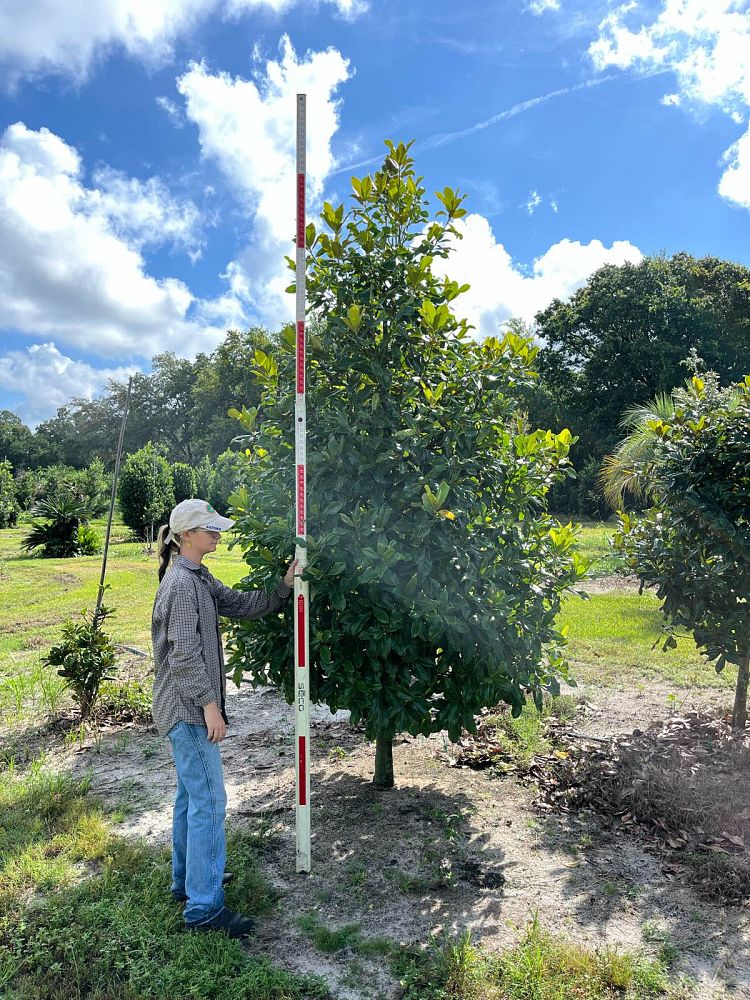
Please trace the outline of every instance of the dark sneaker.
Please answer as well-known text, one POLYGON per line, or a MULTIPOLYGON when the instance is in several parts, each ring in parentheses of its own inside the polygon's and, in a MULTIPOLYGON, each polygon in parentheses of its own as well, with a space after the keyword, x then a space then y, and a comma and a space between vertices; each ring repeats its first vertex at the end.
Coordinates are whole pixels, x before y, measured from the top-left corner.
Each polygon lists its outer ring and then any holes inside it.
MULTIPOLYGON (((234 873, 225 871, 222 880, 222 885, 225 886, 234 880, 234 873)), ((179 902, 185 902, 187 898, 186 894, 172 890, 172 894, 174 899, 179 902)))
POLYGON ((186 922, 185 926, 187 930, 204 932, 213 931, 220 931, 233 938, 240 938, 248 936, 254 932, 254 920, 234 912, 225 907, 212 919, 204 923, 192 924, 186 922))

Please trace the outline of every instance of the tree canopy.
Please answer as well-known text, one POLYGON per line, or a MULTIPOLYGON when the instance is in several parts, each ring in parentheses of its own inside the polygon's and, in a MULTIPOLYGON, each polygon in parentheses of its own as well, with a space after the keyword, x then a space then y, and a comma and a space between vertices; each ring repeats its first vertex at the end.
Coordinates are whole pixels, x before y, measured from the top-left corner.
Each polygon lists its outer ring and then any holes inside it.
POLYGON ((618 425, 624 412, 682 384, 686 374, 682 364, 693 348, 722 379, 739 380, 747 371, 750 339, 750 268, 709 256, 698 259, 683 252, 670 257, 646 257, 639 264, 607 265, 597 271, 568 301, 556 300, 536 316, 534 332, 544 342, 539 357, 539 368, 546 397, 536 401, 535 418, 545 406, 554 405, 554 418, 567 424, 581 439, 576 451, 577 460, 591 454, 599 459, 614 447, 620 436, 618 425))
MULTIPOLYGON (((481 708, 506 700, 518 715, 528 695, 537 701, 565 675, 561 635, 555 623, 561 596, 583 573, 571 528, 561 526, 544 512, 548 486, 564 475, 571 434, 525 428, 514 391, 530 381, 535 349, 528 340, 511 334, 477 343, 452 308, 463 288, 432 273, 433 260, 446 255, 455 220, 463 216, 462 196, 448 187, 436 195, 444 208, 432 219, 407 146, 388 144, 388 157, 375 175, 353 179, 351 207, 324 205, 321 230, 307 226, 309 306, 317 327, 310 339, 308 401, 309 563, 304 575, 311 581, 311 690, 313 700, 348 709, 376 743, 376 784, 393 783, 391 744, 396 732, 428 733, 445 729, 456 740, 481 708)), ((256 352, 255 374, 262 389, 261 406, 237 414, 247 433, 247 485, 233 499, 251 587, 271 583, 289 557, 293 524, 291 486, 294 480, 294 332, 289 328, 277 355, 256 352)), ((294 691, 289 607, 281 615, 232 627, 229 647, 236 680, 246 671, 254 683, 277 682, 291 701, 294 691)))
POLYGON ((666 619, 666 647, 676 645, 675 632, 683 627, 692 634, 699 649, 720 672, 728 662, 739 667, 733 718, 736 729, 745 730, 750 650, 750 617, 747 606, 750 589, 750 377, 723 390, 714 372, 703 377, 697 375, 683 388, 633 416, 631 434, 606 467, 606 476, 614 491, 634 487, 650 496, 653 505, 640 517, 621 513, 617 543, 644 586, 654 586, 666 619))

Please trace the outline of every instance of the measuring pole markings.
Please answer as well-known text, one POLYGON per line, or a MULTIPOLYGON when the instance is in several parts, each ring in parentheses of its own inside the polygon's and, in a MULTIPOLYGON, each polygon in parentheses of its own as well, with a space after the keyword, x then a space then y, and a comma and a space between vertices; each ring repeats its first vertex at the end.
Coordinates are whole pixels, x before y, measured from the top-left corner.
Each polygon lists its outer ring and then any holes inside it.
MULTIPOLYGON (((295 637, 294 648, 296 686, 295 719, 296 803, 296 868, 298 872, 311 872, 310 821, 310 766, 309 730, 310 710, 309 666, 309 582, 299 579, 307 561, 306 548, 297 543, 295 555, 299 562, 294 582, 295 613, 294 618, 295 637)), ((306 300, 306 246, 305 242, 306 216, 305 194, 306 188, 306 95, 297 95, 296 177, 296 370, 295 419, 295 450, 296 538, 306 540, 306 398, 305 394, 306 340, 305 322, 306 300)))

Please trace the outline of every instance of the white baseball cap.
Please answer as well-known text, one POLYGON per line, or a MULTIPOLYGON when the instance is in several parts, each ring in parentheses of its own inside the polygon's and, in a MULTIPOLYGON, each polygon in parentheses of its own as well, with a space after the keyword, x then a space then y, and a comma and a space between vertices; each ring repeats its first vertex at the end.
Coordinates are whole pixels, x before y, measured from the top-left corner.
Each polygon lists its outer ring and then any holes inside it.
POLYGON ((164 540, 168 544, 173 540, 174 535, 178 535, 187 530, 198 528, 221 532, 233 527, 234 520, 219 515, 213 506, 203 499, 186 499, 174 507, 169 518, 169 532, 164 540))

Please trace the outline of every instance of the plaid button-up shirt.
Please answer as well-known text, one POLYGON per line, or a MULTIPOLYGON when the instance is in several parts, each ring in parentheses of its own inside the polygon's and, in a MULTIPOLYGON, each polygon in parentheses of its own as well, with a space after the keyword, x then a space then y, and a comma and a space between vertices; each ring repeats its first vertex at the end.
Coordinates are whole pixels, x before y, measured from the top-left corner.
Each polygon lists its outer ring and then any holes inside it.
POLYGON ((293 590, 280 580, 273 594, 262 590, 244 592, 231 589, 215 579, 203 565, 198 566, 182 556, 177 556, 159 585, 152 614, 152 636, 155 676, 153 688, 153 717, 159 733, 165 735, 179 720, 204 726, 203 706, 215 701, 225 718, 226 679, 222 643, 219 628, 219 615, 234 618, 256 619, 280 609, 293 590))

